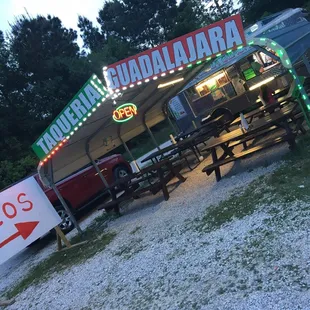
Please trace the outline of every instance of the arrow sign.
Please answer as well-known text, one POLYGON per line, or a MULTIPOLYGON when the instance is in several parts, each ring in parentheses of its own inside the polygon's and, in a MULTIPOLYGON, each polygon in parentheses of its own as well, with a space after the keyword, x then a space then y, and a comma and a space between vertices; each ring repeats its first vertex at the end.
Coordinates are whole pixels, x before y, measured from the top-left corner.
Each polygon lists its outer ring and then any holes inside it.
POLYGON ((33 221, 35 222, 26 222, 18 223, 14 224, 17 230, 17 232, 6 239, 2 242, 0 244, 0 248, 4 247, 4 246, 20 236, 25 240, 30 236, 35 228, 39 223, 38 221, 33 221))

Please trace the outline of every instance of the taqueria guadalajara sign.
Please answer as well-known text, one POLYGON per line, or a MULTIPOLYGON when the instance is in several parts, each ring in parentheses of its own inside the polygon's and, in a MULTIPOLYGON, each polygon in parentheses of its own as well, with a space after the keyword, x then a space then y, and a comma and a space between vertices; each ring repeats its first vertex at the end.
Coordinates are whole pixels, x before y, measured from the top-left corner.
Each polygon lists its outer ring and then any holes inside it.
POLYGON ((95 112, 96 108, 101 105, 102 100, 108 95, 107 89, 103 85, 96 75, 93 75, 84 85, 74 97, 35 142, 32 146, 32 148, 36 154, 40 159, 45 161, 56 151, 61 147, 66 140, 71 137, 93 112, 95 112))
POLYGON ((104 69, 104 74, 106 81, 108 87, 113 90, 125 90, 128 86, 132 88, 135 84, 139 84, 143 81, 147 82, 151 79, 156 79, 157 77, 166 75, 166 73, 182 68, 187 65, 209 58, 219 55, 228 50, 233 50, 242 45, 246 44, 242 23, 240 15, 236 15, 223 20, 195 31, 163 44, 111 65, 104 69))

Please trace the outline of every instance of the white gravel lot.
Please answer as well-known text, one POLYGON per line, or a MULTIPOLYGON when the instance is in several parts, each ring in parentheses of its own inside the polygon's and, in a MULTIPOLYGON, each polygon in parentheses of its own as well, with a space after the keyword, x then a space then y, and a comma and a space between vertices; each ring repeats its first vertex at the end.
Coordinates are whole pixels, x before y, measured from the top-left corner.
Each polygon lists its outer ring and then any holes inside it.
MULTIPOLYGON (((8 261, 0 265, 0 295, 19 281, 24 276, 28 273, 30 269, 38 264, 45 259, 57 249, 57 246, 55 242, 49 243, 42 249, 38 250, 38 247, 24 249, 23 251, 17 254, 8 261)), ((80 225, 83 230, 99 215, 97 211, 96 213, 91 214, 80 222, 80 225)), ((77 231, 73 231, 66 235, 70 238, 75 235, 76 235, 77 231)))
MULTIPOLYGON (((83 263, 58 274, 53 274, 46 282, 28 288, 16 298, 16 302, 7 309, 177 309, 223 309, 278 310, 310 309, 309 253, 310 249, 309 236, 309 220, 298 216, 304 206, 297 202, 292 208, 288 227, 270 221, 269 206, 239 220, 235 220, 210 233, 202 232, 191 228, 190 221, 202 217, 209 206, 228 198, 235 189, 244 187, 259 176, 269 173, 279 166, 280 162, 264 167, 258 165, 265 164, 267 157, 270 162, 287 151, 287 146, 283 145, 240 162, 224 166, 222 170, 224 178, 217 184, 214 175, 208 177, 200 171, 203 164, 193 171, 185 174, 187 181, 182 184, 173 183, 169 186, 171 199, 167 202, 163 201, 161 193, 155 196, 147 196, 135 201, 124 210, 124 216, 110 223, 108 229, 118 234, 105 250, 83 263), (277 233, 278 238, 266 237, 270 231, 277 233), (270 259, 266 262, 261 254, 270 255, 270 259), (256 245, 253 251, 252 243, 256 245)), ((40 253, 21 263, 20 269, 7 271, 0 269, 0 291, 16 282, 17 275, 21 276, 24 264, 34 264, 41 259, 40 253)), ((43 251, 47 256, 56 245, 52 245, 43 251)), ((282 206, 271 206, 276 209, 282 206)))

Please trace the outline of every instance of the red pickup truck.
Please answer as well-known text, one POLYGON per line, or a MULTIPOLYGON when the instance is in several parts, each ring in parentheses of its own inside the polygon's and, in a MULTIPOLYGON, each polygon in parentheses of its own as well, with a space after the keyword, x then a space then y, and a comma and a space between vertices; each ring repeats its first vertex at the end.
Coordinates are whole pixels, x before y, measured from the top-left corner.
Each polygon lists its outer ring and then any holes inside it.
MULTIPOLYGON (((72 211, 73 213, 87 206, 102 196, 105 187, 100 177, 93 166, 89 166, 80 170, 60 181, 56 183, 58 189, 72 211)), ((120 155, 114 155, 97 160, 97 165, 109 184, 113 183, 114 181, 127 175, 132 172, 130 164, 120 155)), ((59 226, 64 232, 68 232, 73 228, 73 224, 69 216, 62 206, 60 202, 52 189, 45 187, 41 182, 37 174, 35 178, 42 188, 62 219, 63 221, 59 226)))

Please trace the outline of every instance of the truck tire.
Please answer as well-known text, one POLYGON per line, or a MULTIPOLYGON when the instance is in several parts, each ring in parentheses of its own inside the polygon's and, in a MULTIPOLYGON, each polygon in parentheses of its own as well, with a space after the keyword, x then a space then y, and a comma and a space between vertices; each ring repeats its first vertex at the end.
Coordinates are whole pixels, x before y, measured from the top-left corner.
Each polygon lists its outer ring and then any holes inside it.
POLYGON ((56 205, 58 206, 54 206, 55 209, 58 214, 62 220, 62 222, 58 225, 62 231, 62 232, 66 234, 67 233, 71 231, 74 227, 74 225, 69 215, 66 211, 61 205, 56 205))
POLYGON ((114 174, 114 180, 117 181, 117 180, 127 176, 129 175, 129 171, 127 167, 123 166, 119 166, 115 168, 113 172, 114 174))

